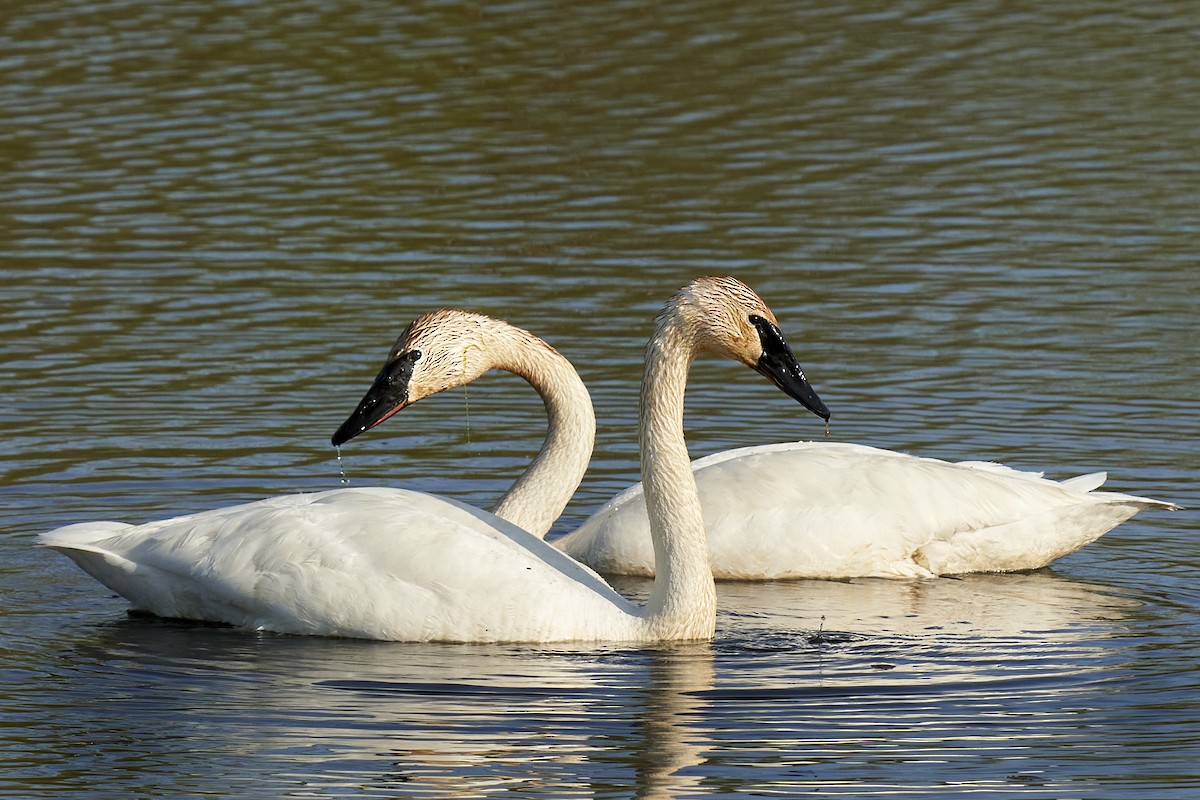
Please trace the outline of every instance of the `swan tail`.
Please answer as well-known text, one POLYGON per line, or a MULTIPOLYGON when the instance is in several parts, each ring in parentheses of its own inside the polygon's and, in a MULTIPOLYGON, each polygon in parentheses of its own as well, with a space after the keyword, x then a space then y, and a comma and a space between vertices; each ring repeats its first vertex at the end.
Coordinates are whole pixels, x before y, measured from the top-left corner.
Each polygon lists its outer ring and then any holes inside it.
POLYGON ((104 546, 106 539, 134 526, 113 522, 93 522, 67 526, 39 535, 39 543, 66 555, 87 573, 110 588, 124 594, 118 585, 128 580, 138 569, 135 563, 104 546))
POLYGON ((1085 493, 1091 492, 1104 484, 1108 476, 1106 472, 1101 471, 1077 476, 1059 481, 1060 485, 1070 490, 1085 493))
POLYGON ((125 523, 106 521, 98 521, 65 526, 39 535, 38 539, 40 544, 63 552, 74 549, 95 550, 95 543, 134 526, 125 523))
POLYGON ((1181 510, 1183 506, 1167 501, 1162 501, 1155 499, 1121 493, 1107 492, 1089 492, 1090 496, 1103 500, 1108 504, 1120 506, 1131 506, 1135 508, 1134 512, 1151 509, 1174 511, 1181 510))
POLYGON ((1174 503, 1123 493, 1107 491, 1095 491, 1105 483, 1108 477, 1107 472, 1095 472, 1066 479, 1059 482, 1062 487, 1070 490, 1088 495, 1107 504, 1133 506, 1138 511, 1150 509, 1169 510, 1180 510, 1182 507, 1174 503))
POLYGON ((135 526, 114 522, 93 522, 67 526, 39 535, 39 543, 66 555, 83 571, 108 588, 129 600, 136 609, 167 617, 188 617, 186 613, 181 613, 169 581, 165 581, 160 571, 137 563, 114 551, 108 539, 135 526))
MULTIPOLYGON (((1138 511, 1148 509, 1178 510, 1182 507, 1176 504, 1133 495, 1114 492, 1096 492, 1108 479, 1108 472, 1101 471, 1076 476, 1055 482, 1064 489, 1081 494, 1085 494, 1109 504, 1118 505, 1134 505, 1138 511)), ((1035 480, 1044 479, 1044 473, 1015 469, 999 463, 980 461, 963 461, 957 465, 1008 477, 1035 480)))
POLYGON ((1180 510, 1181 506, 1174 503, 1122 493, 1105 491, 1101 492, 1095 491, 1106 482, 1108 476, 1106 472, 1095 472, 1066 479, 1059 482, 1061 486, 1069 490, 1087 494, 1108 504, 1134 506, 1138 511, 1150 509, 1171 510, 1180 510))
MULTIPOLYGON (((913 561, 936 575, 950 575, 974 572, 1008 572, 1038 569, 1091 543, 1113 528, 1145 509, 1177 510, 1179 506, 1166 502, 1112 492, 1087 492, 1086 497, 1093 502, 1083 502, 1057 507, 1032 516, 1007 523, 959 533, 949 539, 930 542, 913 553, 913 561)), ((1079 477, 1093 479, 1094 475, 1079 477)))

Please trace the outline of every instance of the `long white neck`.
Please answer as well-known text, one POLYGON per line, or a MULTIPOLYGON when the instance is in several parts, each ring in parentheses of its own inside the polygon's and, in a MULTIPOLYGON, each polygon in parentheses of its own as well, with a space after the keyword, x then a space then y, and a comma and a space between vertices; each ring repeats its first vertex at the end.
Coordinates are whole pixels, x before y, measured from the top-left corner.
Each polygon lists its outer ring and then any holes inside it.
POLYGON ((642 476, 655 556, 656 579, 643 615, 648 628, 662 639, 711 639, 715 628, 716 594, 708 554, 708 546, 697 486, 691 468, 683 430, 684 396, 688 372, 698 350, 677 310, 669 309, 662 317, 647 347, 640 411, 639 434, 642 476))
POLYGON ((522 528, 539 538, 543 538, 563 511, 583 478, 593 450, 596 426, 593 408, 588 391, 569 361, 546 343, 517 328, 504 326, 511 334, 493 348, 497 352, 493 367, 515 373, 529 382, 542 398, 548 414, 548 432, 538 455, 492 510, 494 514, 522 528))

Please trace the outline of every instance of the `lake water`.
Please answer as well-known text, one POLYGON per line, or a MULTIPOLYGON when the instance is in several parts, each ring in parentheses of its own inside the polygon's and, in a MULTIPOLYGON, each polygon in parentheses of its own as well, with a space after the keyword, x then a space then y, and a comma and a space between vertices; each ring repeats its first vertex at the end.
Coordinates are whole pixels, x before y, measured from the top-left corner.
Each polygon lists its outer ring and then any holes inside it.
MULTIPOLYGON (((1167 799, 1200 797, 1200 541, 1197 537, 1200 422, 1200 5, 1191 2, 961 3, 595 3, 176 2, 40 0, 7 4, 0 28, 0 428, 0 796, 17 798, 636 797, 834 796, 1167 799), (834 412, 832 437, 949 459, 991 459, 1061 477, 1107 469, 1111 488, 1178 502, 1194 510, 1144 514, 1043 572, 918 582, 860 581, 722 585, 715 642, 667 647, 431 646, 281 637, 140 618, 64 558, 32 546, 37 532, 99 518, 141 521, 277 494, 336 487, 340 475, 327 439, 358 401, 403 325, 418 313, 448 304, 502 316, 543 336, 574 362, 592 391, 600 424, 594 465, 556 531, 566 531, 638 474, 634 430, 641 349, 660 303, 691 276, 737 274, 771 303, 816 389, 834 412)), ((351 483, 408 486, 488 506, 526 465, 546 428, 539 399, 515 377, 495 375, 411 409, 344 449, 351 483)), ((698 364, 688 393, 688 436, 693 452, 820 436, 820 422, 750 372, 716 361, 698 364)), ((642 598, 649 584, 628 580, 619 589, 642 598)))

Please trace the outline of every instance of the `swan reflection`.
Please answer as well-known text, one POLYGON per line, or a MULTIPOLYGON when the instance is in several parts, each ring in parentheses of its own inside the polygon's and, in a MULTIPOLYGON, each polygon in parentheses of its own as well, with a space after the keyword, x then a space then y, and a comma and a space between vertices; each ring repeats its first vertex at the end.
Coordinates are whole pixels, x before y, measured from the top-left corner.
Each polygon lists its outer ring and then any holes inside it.
MULTIPOLYGON (((377 791, 402 791, 405 796, 460 797, 496 790, 524 789, 556 796, 575 794, 668 798, 696 789, 703 774, 709 739, 703 722, 714 682, 714 652, 708 643, 678 643, 660 648, 415 645, 272 635, 249 636, 239 631, 136 617, 100 629, 95 639, 76 643, 74 658, 88 676, 88 697, 136 697, 135 706, 156 709, 153 727, 140 712, 114 716, 110 703, 92 703, 76 712, 95 721, 94 729, 124 749, 136 745, 149 772, 161 767, 200 769, 205 759, 257 767, 283 792, 293 784, 317 791, 351 784, 377 791)), ((90 757, 102 758, 106 748, 101 741, 90 757)), ((63 741, 61 757, 68 758, 69 743, 63 741)))
POLYGON ((1075 580, 1046 570, 1030 573, 969 575, 954 579, 900 581, 881 579, 723 584, 721 594, 723 615, 733 624, 754 629, 792 628, 837 630, 872 636, 923 636, 943 629, 978 636, 1030 634, 1066 639, 1090 635, 1084 628, 1092 623, 1123 618, 1139 603, 1110 588, 1075 580))
MULTIPOLYGON (((68 669, 46 682, 48 699, 69 705, 93 746, 81 753, 69 736, 40 743, 48 763, 71 763, 74 775, 111 775, 114 789, 138 787, 168 769, 176 787, 222 764, 273 792, 357 790, 448 798, 512 790, 556 796, 667 798, 704 793, 718 779, 738 785, 782 786, 781 781, 818 783, 829 772, 852 778, 853 755, 863 748, 887 748, 890 757, 921 749, 953 747, 940 739, 957 735, 945 723, 973 708, 1014 710, 1032 737, 1042 722, 1057 731, 1069 717, 1059 704, 1105 703, 1125 656, 1110 642, 1137 612, 1137 602, 1107 588, 1047 572, 906 583, 886 580, 722 584, 716 643, 683 643, 658 648, 409 644, 265 635, 137 617, 88 631, 72 646, 68 669), (115 776, 107 756, 132 750, 139 752, 138 768, 115 776), (907 743, 887 740, 889 729, 924 729, 927 737, 907 743)), ((993 715, 994 728, 979 731, 979 746, 1011 747, 1015 729, 993 715)), ((618 587, 635 598, 649 590, 650 581, 634 579, 618 587)))

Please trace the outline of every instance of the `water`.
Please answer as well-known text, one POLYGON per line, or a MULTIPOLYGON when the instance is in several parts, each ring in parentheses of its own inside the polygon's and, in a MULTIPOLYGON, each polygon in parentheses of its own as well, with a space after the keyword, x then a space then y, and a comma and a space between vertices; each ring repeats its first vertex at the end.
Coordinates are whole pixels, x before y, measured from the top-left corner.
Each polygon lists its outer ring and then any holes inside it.
MULTIPOLYGON (((544 336, 575 363, 592 391, 600 424, 594 465, 556 532, 566 531, 638 474, 633 433, 641 351, 655 311, 669 292, 697 273, 736 273, 771 303, 833 419, 831 437, 947 458, 992 459, 1061 476, 1106 468, 1110 487, 1200 507, 1196 481, 1200 195, 1200 12, 1193 4, 785 3, 402 5, 368 2, 10 3, 0 24, 0 379, 5 447, 0 462, 0 797, 740 797, 744 796, 1186 798, 1200 791, 1196 511, 1144 514, 1046 571, 920 583, 869 581, 722 585, 716 641, 666 648, 419 646, 267 636, 139 618, 61 556, 31 547, 37 532, 84 519, 144 520, 340 483, 329 435, 357 403, 403 325, 419 312, 450 304, 505 317, 544 336)), ((524 467, 545 430, 541 403, 519 380, 499 375, 407 410, 344 451, 352 485, 397 484, 488 505, 524 467)), ((821 437, 820 424, 757 377, 726 363, 700 363, 689 390, 688 438, 695 455, 757 442, 821 437)), ((618 588, 642 598, 648 585, 630 580, 618 588)))

